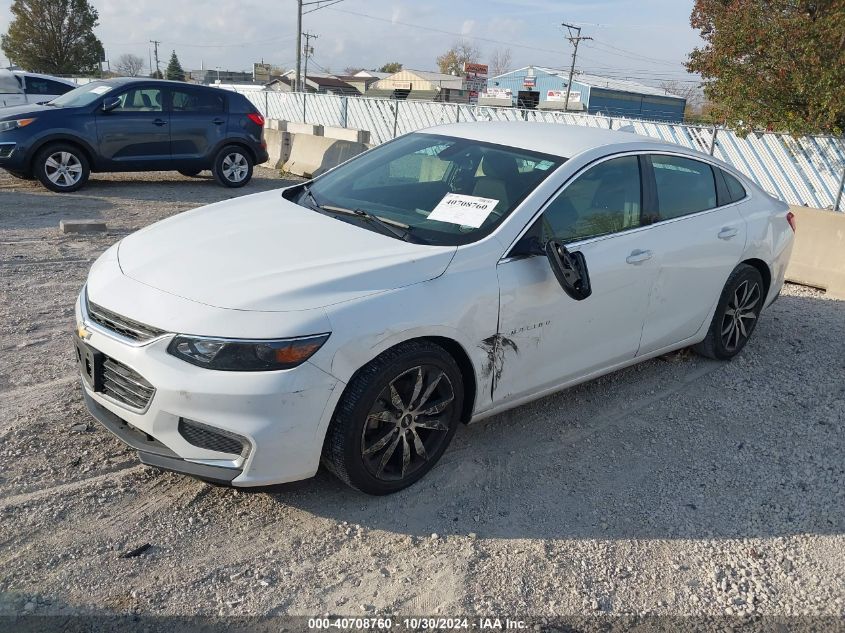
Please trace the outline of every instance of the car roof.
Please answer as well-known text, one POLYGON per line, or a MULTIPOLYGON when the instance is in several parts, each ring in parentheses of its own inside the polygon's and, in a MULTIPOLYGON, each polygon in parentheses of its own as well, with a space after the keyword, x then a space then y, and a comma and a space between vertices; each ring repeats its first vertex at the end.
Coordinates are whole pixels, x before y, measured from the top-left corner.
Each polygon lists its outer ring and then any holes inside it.
POLYGON ((49 75, 19 70, 15 70, 11 73, 26 77, 32 77, 54 81, 75 87, 78 85, 70 79, 49 75))
POLYGON ((215 87, 201 84, 189 83, 183 81, 169 80, 141 77, 118 77, 106 79, 97 80, 98 83, 102 83, 114 86, 122 86, 134 84, 140 84, 166 86, 172 86, 177 85, 182 87, 186 87, 210 90, 221 90, 215 87))
POLYGON ((438 134, 498 144, 562 157, 570 158, 587 150, 602 146, 642 143, 643 149, 656 148, 665 148, 669 143, 630 132, 554 123, 511 121, 482 121, 447 124, 421 130, 422 133, 438 134))

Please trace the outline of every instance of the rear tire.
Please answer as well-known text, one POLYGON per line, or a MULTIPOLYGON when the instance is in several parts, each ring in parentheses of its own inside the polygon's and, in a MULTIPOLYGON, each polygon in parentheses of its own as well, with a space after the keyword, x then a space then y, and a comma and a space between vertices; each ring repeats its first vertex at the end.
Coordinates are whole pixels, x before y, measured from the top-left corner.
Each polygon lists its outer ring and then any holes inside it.
POLYGON ((253 160, 248 151, 238 145, 229 145, 221 149, 215 158, 212 172, 217 182, 225 187, 236 188, 242 187, 250 181, 253 171, 253 160))
POLYGON ((33 163, 34 176, 47 188, 54 192, 63 193, 73 192, 81 188, 88 180, 90 173, 90 169, 87 157, 77 146, 63 143, 49 144, 37 154, 33 163))
POLYGON ((344 483, 367 494, 382 495, 396 492, 414 483, 432 469, 448 446, 460 422, 464 392, 461 372, 452 356, 439 346, 428 341, 410 341, 390 349, 358 371, 348 385, 338 405, 326 435, 322 458, 324 465, 344 483))
POLYGON ((706 337, 702 342, 694 346, 694 350, 700 355, 717 360, 730 360, 742 350, 750 338, 755 328, 765 300, 763 279, 759 271, 751 265, 739 264, 730 275, 721 294, 715 313, 706 337))
POLYGON ((178 174, 179 173, 184 176, 189 177, 194 177, 198 176, 201 172, 203 170, 178 170, 178 174))

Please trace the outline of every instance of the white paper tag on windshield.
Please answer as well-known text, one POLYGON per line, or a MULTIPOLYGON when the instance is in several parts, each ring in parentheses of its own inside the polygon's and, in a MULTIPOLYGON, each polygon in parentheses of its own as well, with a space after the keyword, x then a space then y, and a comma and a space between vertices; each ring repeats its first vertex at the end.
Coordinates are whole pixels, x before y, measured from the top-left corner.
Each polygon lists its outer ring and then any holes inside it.
POLYGON ((476 228, 481 226, 500 200, 452 193, 448 193, 437 205, 429 215, 427 219, 451 223, 476 228))
POLYGON ((101 95, 106 93, 112 89, 112 87, 107 85, 100 85, 102 86, 97 86, 91 89, 90 93, 91 92, 98 95, 101 95))

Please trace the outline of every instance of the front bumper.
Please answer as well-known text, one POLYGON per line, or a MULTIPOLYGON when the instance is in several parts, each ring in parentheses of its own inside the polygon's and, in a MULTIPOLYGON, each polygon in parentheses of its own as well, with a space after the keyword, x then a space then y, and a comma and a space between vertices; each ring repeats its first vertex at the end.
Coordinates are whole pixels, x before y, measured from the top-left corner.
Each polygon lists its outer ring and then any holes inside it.
POLYGON ((13 141, 8 141, 4 139, 0 139, 0 168, 16 171, 23 171, 26 167, 26 163, 24 153, 19 145, 13 141))
POLYGON ((85 344, 135 371, 156 389, 144 409, 132 408, 81 380, 86 405, 93 416, 110 431, 136 451, 143 463, 237 486, 258 486, 295 481, 313 476, 318 468, 325 426, 333 409, 340 381, 308 362, 290 370, 267 372, 235 372, 215 371, 194 366, 168 354, 166 349, 174 334, 167 334, 145 343, 138 343, 124 339, 88 319, 81 299, 76 306, 76 321, 88 331, 85 344), (246 456, 202 448, 191 443, 180 433, 180 419, 193 421, 242 437, 250 445, 246 456))

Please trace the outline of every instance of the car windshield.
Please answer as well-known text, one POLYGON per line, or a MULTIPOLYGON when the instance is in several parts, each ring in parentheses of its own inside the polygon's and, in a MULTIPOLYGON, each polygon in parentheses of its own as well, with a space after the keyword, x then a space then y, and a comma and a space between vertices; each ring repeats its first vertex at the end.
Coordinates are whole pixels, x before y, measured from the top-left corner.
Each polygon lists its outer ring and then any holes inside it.
POLYGON ((488 234, 506 218, 530 192, 563 162, 564 158, 468 139, 421 133, 404 136, 377 148, 317 178, 299 197, 298 203, 326 212, 338 211, 357 213, 362 225, 373 230, 385 229, 384 222, 404 230, 389 232, 414 242, 441 245, 456 245, 474 242, 488 234))
POLYGON ((101 82, 92 82, 83 86, 76 88, 49 102, 51 105, 59 107, 80 107, 88 105, 92 103, 101 96, 112 90, 114 86, 101 82))

